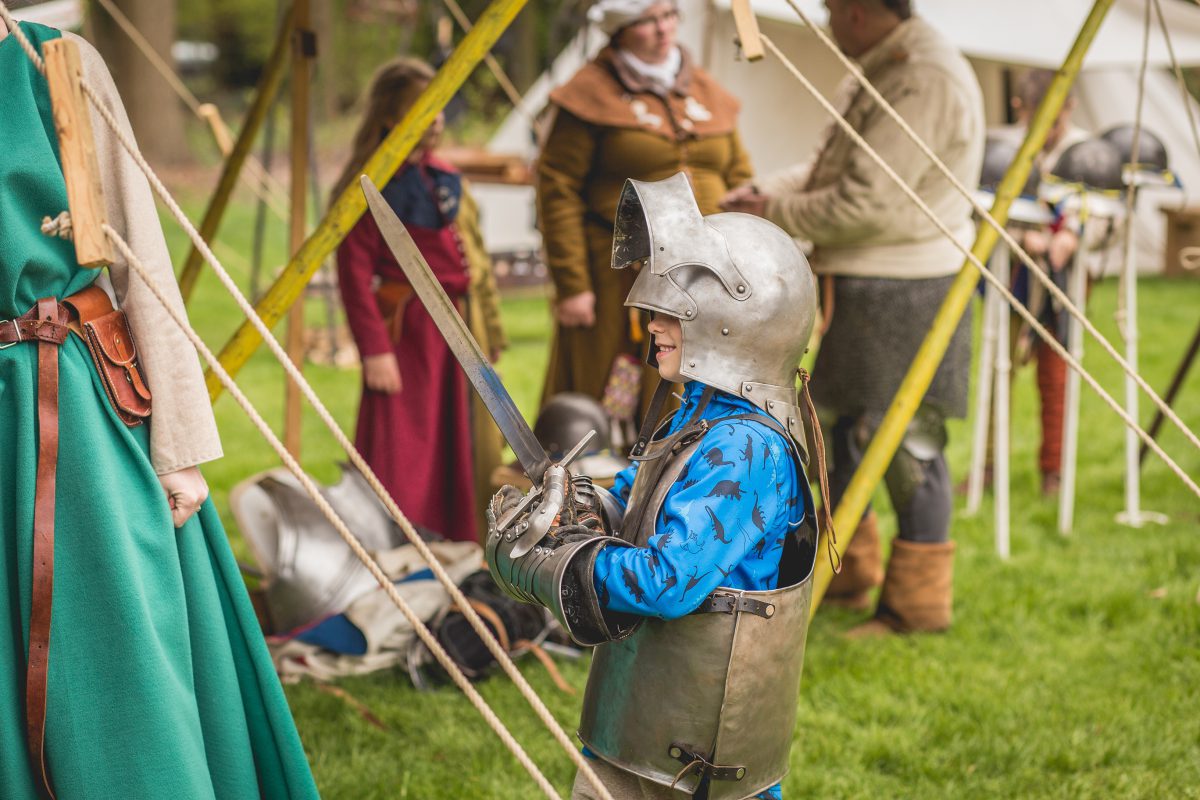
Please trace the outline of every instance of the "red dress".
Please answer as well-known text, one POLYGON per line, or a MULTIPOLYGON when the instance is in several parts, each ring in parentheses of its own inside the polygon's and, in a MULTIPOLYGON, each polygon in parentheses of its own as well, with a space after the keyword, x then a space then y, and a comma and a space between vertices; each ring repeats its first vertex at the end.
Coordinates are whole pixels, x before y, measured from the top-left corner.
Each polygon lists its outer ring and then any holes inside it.
MULTIPOLYGON (((454 540, 477 541, 472 450, 466 380, 451 351, 390 252, 371 214, 364 215, 339 247, 337 255, 340 289, 350 328, 362 357, 394 352, 401 373, 402 389, 397 395, 373 391, 363 385, 355 444, 409 520, 454 540)), ((468 269, 454 221, 461 196, 461 176, 448 165, 426 155, 419 163, 406 165, 381 191, 406 227, 451 300, 464 309, 468 284, 468 269)))

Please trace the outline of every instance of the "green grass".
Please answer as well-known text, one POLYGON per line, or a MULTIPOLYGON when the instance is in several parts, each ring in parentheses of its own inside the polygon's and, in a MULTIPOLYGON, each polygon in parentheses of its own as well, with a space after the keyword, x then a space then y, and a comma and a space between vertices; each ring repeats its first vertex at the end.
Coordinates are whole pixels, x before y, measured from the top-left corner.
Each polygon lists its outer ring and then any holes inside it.
MULTIPOLYGON (((1113 523, 1122 505, 1123 431, 1117 418, 1085 387, 1076 534, 1066 539, 1055 533, 1056 505, 1038 494, 1036 401, 1030 368, 1017 375, 1013 407, 1012 558, 1002 563, 994 553, 990 499, 973 519, 956 510, 956 623, 948 634, 852 643, 839 635, 860 617, 834 609, 820 613, 810 633, 787 795, 793 798, 1180 798, 1200 795, 1200 503, 1161 462, 1151 458, 1143 473, 1143 507, 1169 514, 1171 524, 1132 530, 1113 523)), ((384 720, 387 732, 372 727, 344 702, 305 685, 287 687, 288 696, 322 793, 327 798, 523 798, 537 796, 536 788, 457 689, 416 693, 402 672, 346 680, 340 685, 384 720)), ((1141 285, 1142 369, 1152 386, 1164 387, 1197 323, 1200 283, 1147 280, 1141 285)), ((544 299, 528 295, 505 298, 504 315, 513 344, 499 365, 523 410, 531 413, 539 396, 549 322, 544 299)), ((216 404, 227 457, 205 468, 237 552, 245 555, 225 502, 231 486, 277 460, 227 396, 216 404)), ((479 683, 480 690, 562 792, 568 793, 574 770, 506 678, 479 683)), ((209 344, 221 345, 239 322, 236 309, 206 274, 190 313, 209 344)), ((305 371, 341 423, 352 432, 358 393, 358 373, 310 366, 305 371)), ((268 420, 279 427, 283 389, 279 369, 260 351, 239 377, 268 420)), ((335 475, 336 445, 311 414, 305 419, 303 464, 325 481, 335 475)), ((558 691, 535 662, 521 667, 568 731, 574 729, 580 700, 558 691)), ((231 249, 248 254, 251 217, 245 206, 236 205, 220 238, 231 249)), ((1091 318, 1112 338, 1116 285, 1099 283, 1091 300, 1091 318)), ((1085 362, 1109 391, 1121 397, 1120 371, 1090 343, 1085 362)), ((1200 456, 1171 428, 1160 439, 1190 475, 1200 475, 1200 456)), ((1191 375, 1176 408, 1192 428, 1200 428, 1200 374, 1191 375)), ((967 469, 970 427, 954 423, 949 457, 957 480, 967 469)), ((587 659, 561 665, 568 683, 582 690, 587 659)), ((273 263, 282 262, 282 231, 275 227, 273 263)), ((325 311, 311 299, 306 313, 315 323, 325 311)), ((181 253, 181 236, 171 235, 174 252, 181 253)))

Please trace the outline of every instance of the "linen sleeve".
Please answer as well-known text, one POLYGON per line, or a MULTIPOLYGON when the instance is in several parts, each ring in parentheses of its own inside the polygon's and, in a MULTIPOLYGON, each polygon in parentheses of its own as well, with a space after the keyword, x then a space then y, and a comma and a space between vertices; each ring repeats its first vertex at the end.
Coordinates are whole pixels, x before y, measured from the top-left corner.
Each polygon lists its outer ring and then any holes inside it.
MULTIPOLYGON (((766 216, 794 236, 802 237, 820 245, 849 244, 862 238, 876 236, 891 226, 894 208, 912 202, 861 147, 855 147, 843 172, 833 183, 810 192, 788 192, 784 183, 768 182, 774 192, 767 203, 766 216)), ((953 83, 935 69, 913 69, 890 87, 880 87, 883 94, 916 133, 937 152, 954 127, 947 121, 959 119, 963 113, 953 83)), ((867 115, 861 130, 864 139, 908 186, 915 186, 933 166, 887 113, 875 105, 867 115)))
MULTIPOLYGON (((118 306, 126 313, 154 401, 150 425, 150 459, 157 474, 166 474, 222 457, 221 445, 201 367, 193 346, 146 283, 117 252, 109 273, 118 306)), ((95 107, 90 111, 109 224, 124 238, 174 310, 186 316, 149 182, 95 107)), ((132 142, 133 133, 118 92, 103 59, 90 43, 72 33, 63 36, 79 46, 84 77, 116 121, 121 132, 132 142)))
POLYGON ((537 206, 547 264, 558 298, 562 299, 592 290, 592 283, 588 268, 588 257, 585 230, 586 203, 583 197, 584 186, 591 169, 595 147, 596 129, 564 109, 555 108, 548 135, 537 163, 535 175, 537 206))
POLYGON ((367 357, 391 352, 392 344, 386 325, 372 290, 376 264, 381 256, 380 250, 381 238, 373 219, 368 215, 364 215, 342 242, 337 251, 338 283, 348 324, 361 357, 367 357))

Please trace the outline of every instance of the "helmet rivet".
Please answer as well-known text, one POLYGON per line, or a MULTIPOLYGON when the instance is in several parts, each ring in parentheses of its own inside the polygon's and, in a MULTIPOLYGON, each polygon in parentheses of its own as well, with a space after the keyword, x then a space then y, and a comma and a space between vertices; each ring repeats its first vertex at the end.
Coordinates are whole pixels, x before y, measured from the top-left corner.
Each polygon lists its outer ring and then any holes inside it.
POLYGON ((747 385, 745 389, 746 392, 748 393, 752 392, 752 389, 753 387, 749 385, 747 385))
POLYGON ((737 287, 737 292, 739 293, 743 293, 747 290, 746 289, 744 284, 739 284, 737 287))
POLYGON ((774 402, 772 401, 768 401, 768 408, 773 408, 774 406, 774 402))
POLYGON ((688 366, 693 368, 696 366, 696 362, 694 361, 690 361, 688 366))
POLYGON ((687 317, 691 317, 693 313, 692 310, 688 309, 690 310, 685 311, 685 316, 687 317))
POLYGON ((726 326, 726 328, 722 328, 722 335, 728 336, 729 334, 729 330, 726 326))
POLYGON ((666 251, 664 246, 660 246, 660 252, 666 251))

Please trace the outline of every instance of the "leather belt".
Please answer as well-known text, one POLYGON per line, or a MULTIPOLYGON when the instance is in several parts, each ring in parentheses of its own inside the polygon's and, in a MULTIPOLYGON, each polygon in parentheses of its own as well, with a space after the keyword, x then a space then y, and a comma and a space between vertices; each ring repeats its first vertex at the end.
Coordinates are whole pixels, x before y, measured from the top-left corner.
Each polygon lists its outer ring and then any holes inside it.
POLYGON ((58 399, 59 372, 58 353, 69 332, 67 310, 52 297, 40 299, 30 311, 16 319, 0 321, 0 345, 10 346, 24 342, 36 343, 38 350, 38 395, 37 400, 38 446, 33 531, 32 589, 29 628, 29 649, 26 676, 26 730, 33 770, 45 795, 54 798, 45 757, 45 728, 53 582, 56 470, 59 438, 58 399))

